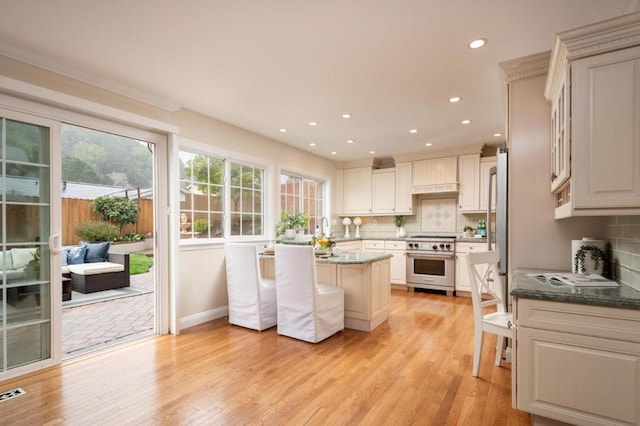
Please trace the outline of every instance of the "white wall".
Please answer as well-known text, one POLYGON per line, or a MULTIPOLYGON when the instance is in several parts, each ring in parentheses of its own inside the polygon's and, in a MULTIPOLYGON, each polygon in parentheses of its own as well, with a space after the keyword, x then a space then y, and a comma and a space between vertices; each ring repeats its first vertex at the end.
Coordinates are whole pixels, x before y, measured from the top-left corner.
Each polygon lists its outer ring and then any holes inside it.
MULTIPOLYGON (((247 154, 273 164, 272 184, 273 196, 268 202, 276 219, 279 212, 279 174, 281 169, 292 171, 303 171, 307 175, 319 178, 323 177, 334 179, 335 167, 332 161, 291 147, 270 139, 195 112, 184 109, 174 112, 165 111, 104 90, 0 55, 0 75, 98 103, 174 125, 180 128, 180 136, 204 144, 211 145, 214 153, 216 148, 247 154)), ((176 256, 177 262, 178 317, 182 326, 194 325, 226 314, 227 299, 223 249, 221 245, 192 246, 176 248, 175 253, 163 253, 155 257, 156 262, 169 262, 169 256, 176 256)), ((159 174, 166 174, 168 170, 159 170, 159 174)))
POLYGON ((604 219, 595 217, 554 220, 554 198, 550 192, 550 105, 543 96, 546 77, 545 73, 512 82, 509 93, 511 120, 509 147, 509 166, 510 178, 509 182, 510 260, 510 270, 517 268, 533 268, 571 270, 571 240, 588 236, 600 239, 604 237, 604 219))

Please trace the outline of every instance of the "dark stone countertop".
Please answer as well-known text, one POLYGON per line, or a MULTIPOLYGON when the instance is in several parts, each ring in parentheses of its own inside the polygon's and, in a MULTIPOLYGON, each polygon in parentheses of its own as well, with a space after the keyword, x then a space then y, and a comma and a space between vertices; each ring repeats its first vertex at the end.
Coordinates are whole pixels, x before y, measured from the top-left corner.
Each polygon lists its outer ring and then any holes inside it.
POLYGON ((619 287, 575 287, 570 285, 550 283, 528 276, 528 274, 555 272, 553 271, 529 270, 516 270, 513 276, 513 280, 511 288, 511 295, 515 297, 571 303, 588 305, 640 310, 640 290, 618 281, 619 287))

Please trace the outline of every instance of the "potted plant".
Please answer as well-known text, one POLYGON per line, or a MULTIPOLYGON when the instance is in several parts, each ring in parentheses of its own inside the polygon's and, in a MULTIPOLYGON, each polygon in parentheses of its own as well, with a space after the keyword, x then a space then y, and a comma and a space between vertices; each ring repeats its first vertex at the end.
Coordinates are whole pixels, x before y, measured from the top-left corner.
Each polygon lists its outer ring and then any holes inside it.
POLYGON ((281 221, 277 224, 276 229, 276 235, 284 235, 286 239, 291 239, 295 238, 296 232, 305 228, 306 228, 308 222, 309 216, 305 213, 300 212, 293 214, 289 214, 285 211, 281 211, 281 221))
POLYGON ((464 232, 466 237, 468 238, 472 238, 474 235, 474 228, 468 225, 466 225, 465 227, 464 225, 463 232, 464 232))
POLYGON ((28 263, 25 268, 25 273, 28 278, 32 278, 39 279, 40 277, 40 262, 41 258, 39 245, 32 253, 32 259, 28 263))
POLYGON ((405 220, 404 216, 395 216, 394 219, 395 226, 397 227, 397 231, 396 236, 400 238, 402 238, 406 237, 406 233, 403 226, 404 226, 404 222, 405 220))
POLYGON ((604 269, 605 253, 601 248, 593 245, 582 245, 576 252, 574 258, 574 273, 584 273, 589 274, 594 273, 602 275, 604 269), (588 253, 590 257, 587 257, 588 253))

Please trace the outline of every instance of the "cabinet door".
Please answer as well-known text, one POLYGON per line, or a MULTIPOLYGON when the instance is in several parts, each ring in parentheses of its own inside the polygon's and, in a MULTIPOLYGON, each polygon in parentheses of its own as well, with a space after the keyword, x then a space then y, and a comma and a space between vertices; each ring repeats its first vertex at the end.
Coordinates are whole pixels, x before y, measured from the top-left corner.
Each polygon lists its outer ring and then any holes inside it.
POLYGON ((639 208, 640 202, 640 46, 577 60, 572 65, 572 153, 573 159, 572 200, 574 209, 589 208, 639 208))
POLYGON ((425 186, 425 192, 429 192, 429 188, 434 186, 451 185, 455 186, 457 182, 457 156, 417 161, 413 162, 412 177, 412 187, 425 186))
POLYGON ((382 214, 395 213, 395 169, 385 169, 383 170, 377 170, 372 172, 372 213, 382 214))
POLYGON ((344 196, 345 198, 344 189, 344 169, 337 169, 336 174, 335 181, 333 189, 334 193, 334 203, 335 213, 339 215, 340 214, 344 213, 344 196))
POLYGON ((522 327, 516 327, 517 385, 517 408, 535 414, 573 424, 640 424, 640 377, 640 344, 608 339, 522 327))
MULTIPOLYGON (((480 162, 480 210, 485 211, 487 210, 488 197, 489 185, 489 171, 492 167, 496 166, 496 162, 495 157, 489 157, 493 160, 485 160, 480 162)), ((494 178, 490 189, 491 191, 491 210, 495 213, 496 205, 496 182, 494 178)))
POLYGON ((464 155, 458 157, 459 180, 459 192, 458 196, 459 212, 479 211, 480 207, 480 192, 479 188, 480 168, 480 154, 470 154, 464 155))
POLYGON ((554 192, 560 188, 570 177, 571 152, 570 121, 570 93, 569 72, 567 71, 562 84, 559 89, 558 94, 552 105, 551 126, 551 191, 554 192))
POLYGON ((411 183, 412 175, 412 163, 408 162, 406 163, 396 163, 395 174, 396 172, 395 183, 395 210, 396 214, 408 214, 410 215, 415 214, 413 210, 413 200, 411 188, 412 182, 411 183))
POLYGON ((470 282, 470 278, 468 274, 466 258, 469 252, 483 252, 487 251, 487 246, 483 243, 456 243, 455 250, 456 263, 455 264, 455 290, 469 292, 469 297, 471 292, 470 282))
POLYGON ((344 214, 364 214, 371 213, 372 189, 372 169, 369 167, 359 167, 361 168, 344 169, 344 186, 345 190, 344 197, 344 214))

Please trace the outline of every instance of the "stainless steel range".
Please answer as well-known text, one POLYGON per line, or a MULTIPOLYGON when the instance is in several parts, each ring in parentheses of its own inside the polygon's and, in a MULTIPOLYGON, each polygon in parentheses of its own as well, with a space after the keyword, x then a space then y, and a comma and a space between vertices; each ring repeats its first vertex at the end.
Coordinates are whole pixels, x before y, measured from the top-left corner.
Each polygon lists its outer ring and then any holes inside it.
POLYGON ((445 291, 447 295, 453 296, 455 288, 454 273, 455 275, 455 237, 418 235, 410 236, 406 241, 407 268, 406 281, 408 287, 445 291))

